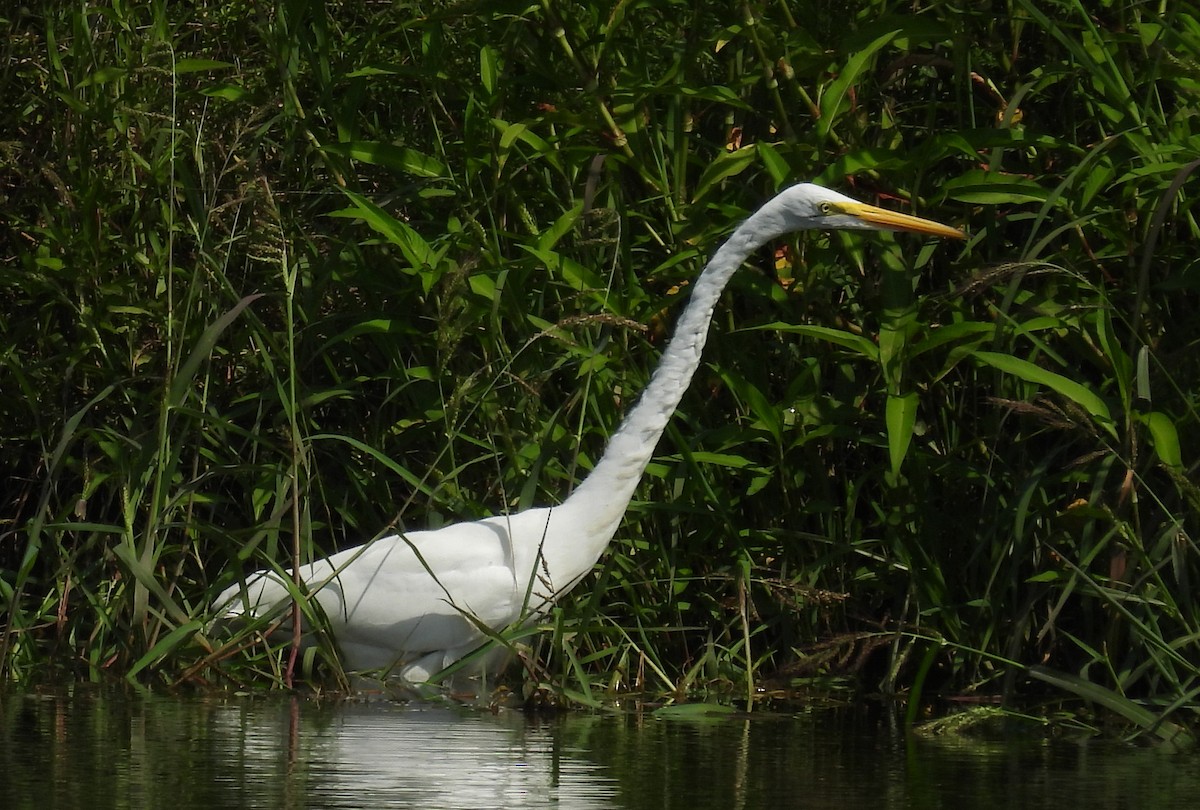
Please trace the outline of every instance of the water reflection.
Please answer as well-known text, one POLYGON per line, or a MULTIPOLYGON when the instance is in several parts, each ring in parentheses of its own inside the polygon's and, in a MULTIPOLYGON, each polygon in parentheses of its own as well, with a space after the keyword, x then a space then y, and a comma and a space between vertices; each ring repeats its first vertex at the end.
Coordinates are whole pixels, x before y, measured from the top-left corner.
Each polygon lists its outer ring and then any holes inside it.
POLYGON ((213 711, 215 722, 235 744, 230 753, 239 755, 234 784, 261 783, 275 774, 288 774, 278 789, 287 795, 287 804, 334 808, 381 807, 437 807, 612 808, 613 781, 550 725, 527 724, 522 716, 510 714, 500 718, 444 708, 410 707, 384 703, 335 705, 311 711, 299 701, 287 702, 273 718, 259 706, 222 706, 213 711))
POLYGON ((990 744, 906 738, 889 713, 857 711, 690 722, 642 716, 573 715, 533 720, 513 711, 496 716, 448 708, 384 703, 325 703, 287 698, 220 700, 215 698, 121 697, 79 692, 48 696, 0 695, 0 805, 7 808, 211 808, 216 807, 631 808, 696 810, 763 807, 852 808, 1026 807, 1085 804, 1094 808, 1193 807, 1200 792, 1200 762, 1197 758, 1103 743, 1018 739, 990 744))

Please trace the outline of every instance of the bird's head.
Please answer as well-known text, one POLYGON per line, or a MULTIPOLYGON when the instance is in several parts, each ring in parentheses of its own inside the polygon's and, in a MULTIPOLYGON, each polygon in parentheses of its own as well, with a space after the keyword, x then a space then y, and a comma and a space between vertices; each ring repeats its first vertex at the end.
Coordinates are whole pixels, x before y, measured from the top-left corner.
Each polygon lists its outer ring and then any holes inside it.
POLYGON ((753 219, 762 218, 761 234, 768 239, 799 230, 815 229, 830 230, 848 229, 906 231, 942 237, 962 239, 966 236, 962 231, 936 222, 866 204, 829 189, 810 183, 800 183, 784 190, 760 209, 753 219))

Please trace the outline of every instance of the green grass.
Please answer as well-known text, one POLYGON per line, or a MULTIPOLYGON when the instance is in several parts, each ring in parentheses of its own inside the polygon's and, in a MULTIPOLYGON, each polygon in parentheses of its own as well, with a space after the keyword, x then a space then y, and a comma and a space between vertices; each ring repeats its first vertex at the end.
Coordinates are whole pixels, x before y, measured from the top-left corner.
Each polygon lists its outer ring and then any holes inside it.
MULTIPOLYGON (((850 13, 820 4, 560 4, 232 4, 56 5, 3 18, 0 241, 0 418, 6 491, 0 506, 0 674, 21 685, 43 678, 131 679, 150 684, 284 681, 288 650, 203 634, 211 598, 246 569, 289 566, 398 526, 424 527, 562 499, 582 476, 645 381, 694 275, 731 227, 783 184, 806 178, 969 228, 967 248, 889 237, 806 234, 744 269, 717 312, 705 364, 671 426, 609 555, 535 638, 525 680, 586 704, 628 692, 742 699, 756 688, 851 676, 861 689, 922 696, 967 690, 1021 700, 1049 693, 1096 703, 1137 728, 1193 722, 1200 627, 1196 596, 1200 445, 1200 274, 1193 248, 1200 22, 1189 4, 1084 8, 1074 2, 998 2, 981 9, 863 1, 850 13)), ((306 679, 329 677, 329 651, 301 663, 306 679)))

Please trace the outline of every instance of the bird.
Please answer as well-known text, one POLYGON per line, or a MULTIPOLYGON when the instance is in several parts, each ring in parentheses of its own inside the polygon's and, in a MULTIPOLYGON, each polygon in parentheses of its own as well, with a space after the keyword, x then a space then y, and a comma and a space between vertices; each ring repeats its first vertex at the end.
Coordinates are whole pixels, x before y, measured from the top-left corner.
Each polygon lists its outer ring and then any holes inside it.
MULTIPOLYGON (((691 295, 644 391, 610 438, 603 453, 588 474, 561 503, 444 526, 433 530, 399 532, 347 549, 301 567, 298 575, 308 599, 316 600, 336 641, 343 667, 349 672, 374 672, 412 684, 436 682, 440 672, 485 644, 490 635, 543 616, 593 569, 615 535, 658 442, 700 364, 715 307, 730 278, 757 249, 789 233, 810 229, 902 231, 954 239, 966 238, 961 229, 870 205, 811 182, 787 186, 740 224, 714 254, 692 286, 691 295)), ((228 587, 213 602, 221 620, 245 620, 281 614, 294 593, 275 570, 262 570, 228 587)))

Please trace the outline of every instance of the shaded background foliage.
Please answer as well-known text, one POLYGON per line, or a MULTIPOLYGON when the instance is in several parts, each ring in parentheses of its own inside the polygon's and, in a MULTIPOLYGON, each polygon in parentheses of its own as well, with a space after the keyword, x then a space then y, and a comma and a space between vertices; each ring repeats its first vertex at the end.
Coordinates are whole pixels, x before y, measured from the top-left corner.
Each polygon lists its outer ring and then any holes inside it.
POLYGON ((202 635, 208 600, 243 570, 321 554, 395 526, 422 527, 562 499, 582 477, 646 378, 692 279, 729 228, 784 184, 807 178, 969 228, 966 250, 904 238, 806 234, 765 253, 736 277, 716 316, 706 361, 665 438, 611 553, 546 626, 533 673, 585 701, 600 687, 679 693, 859 673, 867 687, 920 692, 932 672, 944 688, 996 693, 1039 679, 1136 714, 1128 698, 1191 701, 1197 684, 1196 525, 1198 287, 1192 195, 1200 29, 1193 5, 1014 1, 972 5, 892 3, 562 3, 51 4, 4 17, 0 162, 0 368, 5 492, 0 510, 0 579, 6 610, 0 669, 19 682, 45 670, 169 683, 280 672, 280 658, 262 647, 214 649, 202 635))

